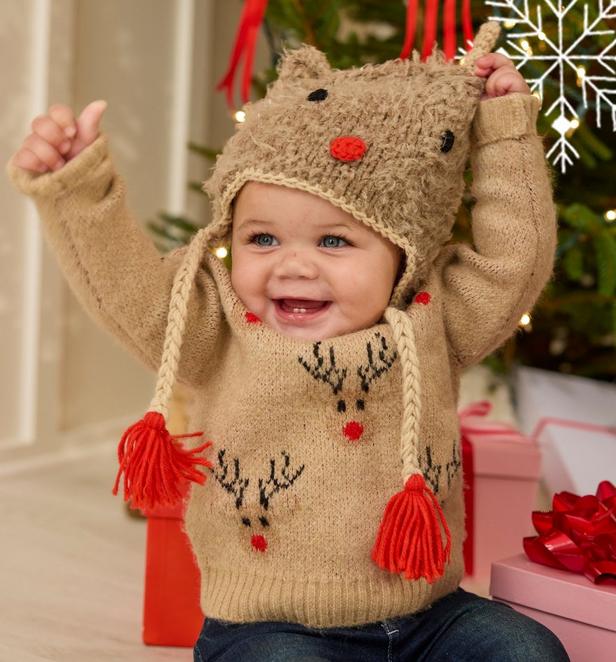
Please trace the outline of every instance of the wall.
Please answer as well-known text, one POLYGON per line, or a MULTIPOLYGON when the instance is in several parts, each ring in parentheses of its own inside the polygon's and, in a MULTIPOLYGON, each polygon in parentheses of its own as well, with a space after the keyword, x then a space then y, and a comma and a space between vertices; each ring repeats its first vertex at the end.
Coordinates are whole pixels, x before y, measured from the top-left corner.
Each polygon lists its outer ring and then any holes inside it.
MULTIPOLYGON (((187 0, 4 0, 0 5, 0 55, 5 95, 0 111, 0 156, 4 164, 30 131, 30 121, 56 101, 69 104, 78 114, 89 101, 100 98, 109 101, 101 129, 109 135, 115 166, 127 182, 130 207, 142 222, 155 217, 158 211, 186 212, 193 220, 210 218, 206 197, 186 190, 187 180, 205 180, 211 164, 189 153, 185 146, 189 140, 219 148, 234 129, 223 95, 213 89, 226 69, 242 5, 241 1, 187 0)), ((154 376, 86 316, 59 274, 53 258, 42 241, 39 221, 32 203, 15 192, 4 177, 0 177, 0 198, 5 215, 0 227, 0 367, 3 378, 0 387, 0 466, 117 438, 126 425, 142 415, 151 399, 154 376)), ((255 70, 267 62, 266 44, 260 35, 255 70)))

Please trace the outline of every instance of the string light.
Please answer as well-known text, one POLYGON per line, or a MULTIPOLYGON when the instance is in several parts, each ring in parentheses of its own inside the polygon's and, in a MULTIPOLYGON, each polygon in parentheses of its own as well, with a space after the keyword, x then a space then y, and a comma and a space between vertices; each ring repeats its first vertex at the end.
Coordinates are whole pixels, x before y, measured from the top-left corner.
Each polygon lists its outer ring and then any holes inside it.
POLYGON ((606 211, 604 217, 607 222, 613 222, 616 218, 616 209, 606 211))
POLYGON ((234 117, 236 122, 241 123, 245 122, 246 114, 244 111, 240 110, 235 112, 234 117))
POLYGON ((516 21, 509 19, 504 22, 504 27, 508 29, 512 28, 516 25, 516 21))
POLYGON ((529 56, 533 54, 533 52, 528 41, 529 40, 523 39, 519 43, 529 56))
POLYGON ((223 259, 227 256, 228 252, 226 247, 221 247, 215 248, 215 254, 219 259, 223 259))
POLYGON ((531 321, 531 318, 529 313, 524 313, 520 319, 519 324, 521 326, 525 327, 529 325, 531 321))

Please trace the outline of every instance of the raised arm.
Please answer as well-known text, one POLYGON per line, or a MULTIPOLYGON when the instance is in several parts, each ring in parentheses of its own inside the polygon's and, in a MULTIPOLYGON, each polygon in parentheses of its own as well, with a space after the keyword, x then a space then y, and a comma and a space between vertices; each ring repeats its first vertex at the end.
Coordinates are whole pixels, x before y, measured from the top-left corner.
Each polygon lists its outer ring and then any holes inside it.
MULTIPOLYGON (((115 172, 108 152, 106 136, 100 135, 96 140, 59 170, 38 175, 9 163, 7 169, 10 179, 19 190, 33 198, 43 223, 43 231, 64 275, 81 303, 90 315, 151 369, 158 369, 162 352, 169 300, 174 276, 186 248, 162 257, 127 207, 124 181, 115 172)), ((211 275, 203 267, 199 272, 191 293, 187 323, 178 375, 179 380, 192 385, 200 384, 207 375, 207 364, 219 341, 221 318, 219 298, 211 275)))
POLYGON ((436 261, 432 276, 437 278, 442 294, 445 325, 452 356, 461 368, 477 363, 504 342, 516 329, 522 315, 531 309, 552 274, 557 236, 557 220, 548 168, 541 139, 536 133, 536 121, 540 103, 534 95, 514 93, 480 102, 473 124, 471 162, 473 177, 471 192, 476 200, 472 213, 472 231, 473 245, 455 244, 445 246, 436 261))

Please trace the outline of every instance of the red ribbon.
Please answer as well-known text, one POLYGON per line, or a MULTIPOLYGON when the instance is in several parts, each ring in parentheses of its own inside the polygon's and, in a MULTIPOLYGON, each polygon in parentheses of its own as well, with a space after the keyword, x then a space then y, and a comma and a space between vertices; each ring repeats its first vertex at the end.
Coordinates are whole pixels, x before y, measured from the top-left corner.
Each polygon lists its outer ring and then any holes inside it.
MULTIPOLYGON (((454 59, 456 48, 456 0, 444 0, 443 7, 443 51, 448 61, 454 59)), ((425 61, 432 52, 436 38, 438 14, 438 0, 427 0, 424 12, 423 36, 421 60, 425 61)), ((417 5, 419 0, 408 0, 407 6, 405 36, 404 44, 399 57, 404 59, 409 57, 413 47, 416 29, 417 5)), ((472 47, 473 35, 470 0, 462 0, 462 19, 465 47, 469 51, 472 47)))
MULTIPOLYGON (((227 103, 230 110, 234 110, 233 90, 240 59, 245 54, 241 91, 242 103, 246 104, 249 100, 257 35, 267 8, 268 0, 245 0, 227 71, 215 88, 226 91, 227 103)), ((456 46, 456 0, 444 0, 443 19, 443 34, 444 52, 448 62, 454 58, 456 46)), ((424 15, 424 29, 421 60, 425 61, 432 52, 436 37, 438 13, 438 0, 426 0, 424 15)), ((408 58, 413 47, 416 28, 417 8, 418 0, 408 0, 405 27, 405 40, 399 58, 408 58)), ((468 50, 472 47, 473 35, 470 5, 470 0, 462 0, 462 18, 465 46, 468 50)))
POLYGON ((255 48, 257 35, 267 7, 268 0, 245 0, 228 69, 223 78, 217 85, 216 90, 225 89, 229 108, 234 111, 233 90, 236 73, 241 56, 245 52, 246 56, 244 64, 241 92, 242 102, 246 104, 249 100, 250 86, 252 75, 255 48))
POLYGON ((523 538, 524 550, 531 561, 552 567, 585 575, 588 579, 596 584, 616 581, 616 487, 608 480, 599 483, 596 495, 579 496, 565 491, 554 494, 551 512, 533 511, 532 522, 539 535, 523 538))
POLYGON ((474 574, 474 549, 475 529, 474 525, 475 499, 475 475, 473 453, 473 446, 468 435, 486 435, 519 440, 521 436, 516 429, 505 423, 482 420, 492 409, 492 404, 488 401, 478 401, 462 409, 458 413, 460 424, 462 452, 463 484, 465 511, 465 520, 466 536, 463 546, 464 561, 466 574, 470 575, 474 574))

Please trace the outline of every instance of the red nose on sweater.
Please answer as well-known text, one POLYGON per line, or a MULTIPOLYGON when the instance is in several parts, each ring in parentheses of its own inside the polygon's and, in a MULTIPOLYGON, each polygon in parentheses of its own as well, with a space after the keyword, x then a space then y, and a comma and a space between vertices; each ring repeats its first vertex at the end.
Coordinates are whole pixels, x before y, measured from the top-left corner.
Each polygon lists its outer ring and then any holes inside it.
POLYGON ((260 534, 256 534, 251 536, 251 544, 253 548, 257 551, 263 552, 267 550, 268 545, 266 540, 264 536, 260 534))
POLYGON ((363 433, 364 429, 362 424, 356 421, 350 421, 343 427, 343 433, 346 438, 350 441, 355 441, 359 440, 363 433))
POLYGON ((344 162, 349 162, 361 159, 365 153, 367 148, 365 142, 360 138, 356 136, 344 136, 333 139, 330 143, 330 154, 335 158, 344 162))

